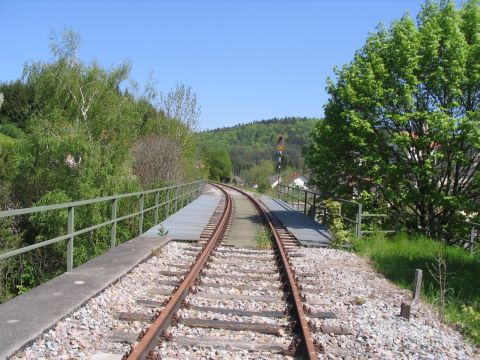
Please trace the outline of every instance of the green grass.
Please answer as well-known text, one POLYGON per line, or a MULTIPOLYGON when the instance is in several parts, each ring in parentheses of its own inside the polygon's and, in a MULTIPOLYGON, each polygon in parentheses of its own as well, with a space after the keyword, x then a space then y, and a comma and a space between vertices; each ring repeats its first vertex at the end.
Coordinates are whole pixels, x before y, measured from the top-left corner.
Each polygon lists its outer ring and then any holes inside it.
POLYGON ((433 269, 438 252, 443 252, 447 265, 447 302, 444 314, 447 321, 455 325, 470 339, 478 346, 480 346, 480 250, 473 254, 458 248, 444 245, 424 237, 410 237, 404 233, 389 239, 379 235, 374 235, 362 238, 358 238, 353 241, 353 249, 360 254, 366 256, 372 260, 374 267, 392 281, 402 287, 413 290, 413 282, 415 269, 422 269, 424 280, 422 294, 425 299, 436 305, 439 297, 439 287, 432 277, 429 268, 433 269))
POLYGON ((255 241, 257 245, 258 248, 261 249, 265 250, 267 249, 271 249, 272 245, 272 235, 270 231, 262 227, 257 231, 257 232, 255 236, 255 241))

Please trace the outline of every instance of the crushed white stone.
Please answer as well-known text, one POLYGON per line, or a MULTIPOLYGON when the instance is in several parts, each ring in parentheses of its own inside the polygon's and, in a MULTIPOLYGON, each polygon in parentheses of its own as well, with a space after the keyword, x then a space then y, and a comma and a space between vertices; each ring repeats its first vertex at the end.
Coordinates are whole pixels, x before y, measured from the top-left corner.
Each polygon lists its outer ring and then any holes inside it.
POLYGON ((292 257, 292 261, 298 272, 319 273, 317 278, 307 278, 316 284, 304 286, 304 291, 307 295, 307 301, 318 302, 326 305, 312 305, 311 308, 316 311, 332 311, 337 315, 338 319, 311 319, 318 328, 323 325, 343 326, 349 329, 352 335, 334 335, 324 334, 318 329, 312 336, 325 346, 325 355, 319 355, 321 359, 351 358, 368 359, 475 359, 480 358, 479 349, 471 345, 456 331, 446 325, 441 323, 434 309, 422 301, 412 303, 410 321, 399 316, 401 302, 411 303, 412 295, 409 291, 398 288, 373 269, 364 258, 345 251, 330 249, 311 249, 301 248, 296 251, 305 257, 292 257), (355 301, 356 296, 364 298, 366 303, 358 306, 355 301))
MULTIPOLYGON (((319 359, 473 359, 480 358, 479 350, 465 341, 459 333, 439 321, 434 309, 422 301, 412 304, 411 319, 407 320, 399 317, 400 303, 411 301, 411 294, 407 291, 396 287, 372 269, 365 259, 344 251, 325 249, 300 248, 295 251, 304 257, 291 257, 292 262, 298 272, 317 273, 318 277, 299 278, 316 283, 302 286, 308 301, 324 304, 309 306, 315 311, 333 311, 338 319, 311 319, 318 329, 313 334, 314 338, 325 345, 326 354, 319 354, 319 359), (326 325, 341 326, 349 329, 352 335, 334 335, 322 333, 319 328, 326 325), (356 296, 366 300, 361 306, 355 303, 356 296)), ((146 323, 118 321, 117 316, 118 312, 139 312, 152 315, 160 309, 150 308, 136 303, 136 299, 150 299, 149 291, 154 288, 172 288, 158 285, 159 280, 179 280, 174 277, 159 276, 158 272, 164 270, 177 271, 168 264, 176 263, 189 264, 195 259, 192 252, 184 253, 189 244, 169 243, 157 254, 98 295, 64 319, 30 346, 15 355, 12 359, 54 359, 58 360, 87 359, 98 353, 123 354, 129 349, 129 345, 111 341, 110 337, 118 333, 137 334, 146 327, 146 323)), ((165 359, 287 359, 282 355, 270 353, 253 354, 246 351, 230 351, 207 348, 178 346, 173 342, 163 344, 156 350, 165 359)), ((172 335, 218 337, 235 341, 260 341, 288 346, 292 340, 288 333, 282 336, 261 335, 257 333, 191 328, 179 324, 171 328, 172 335)), ((284 310, 285 302, 269 303, 228 299, 214 299, 190 296, 191 305, 233 308, 257 311, 266 310, 284 310)), ((228 266, 215 265, 207 273, 203 281, 224 284, 225 288, 208 288, 209 293, 237 293, 232 288, 239 284, 244 285, 272 286, 272 280, 267 274, 261 282, 242 279, 240 273, 233 273, 239 277, 230 279, 209 278, 208 274, 225 274, 228 266)), ((186 318, 195 317, 206 319, 237 320, 286 325, 287 318, 242 317, 212 313, 199 313, 183 309, 178 314, 186 318)), ((260 290, 243 290, 241 294, 280 296, 280 291, 260 290)), ((254 269, 257 265, 249 260, 242 266, 254 269)), ((253 257, 263 252, 244 251, 253 257)), ((265 262, 261 262, 258 267, 265 268, 265 262)))
POLYGON ((153 288, 157 288, 156 283, 161 277, 157 276, 159 271, 174 270, 170 264, 175 263, 190 264, 194 259, 193 253, 184 253, 189 244, 171 242, 161 249, 156 255, 134 268, 131 272, 90 300, 83 306, 56 324, 54 328, 46 333, 30 346, 14 355, 11 359, 51 359, 56 360, 89 359, 95 354, 100 352, 118 354, 123 354, 130 348, 128 344, 110 341, 111 336, 118 333, 133 334, 139 334, 148 324, 136 321, 132 322, 121 321, 117 319, 118 312, 137 312, 152 315, 159 309, 151 308, 135 303, 137 299, 150 299, 148 292, 153 288))

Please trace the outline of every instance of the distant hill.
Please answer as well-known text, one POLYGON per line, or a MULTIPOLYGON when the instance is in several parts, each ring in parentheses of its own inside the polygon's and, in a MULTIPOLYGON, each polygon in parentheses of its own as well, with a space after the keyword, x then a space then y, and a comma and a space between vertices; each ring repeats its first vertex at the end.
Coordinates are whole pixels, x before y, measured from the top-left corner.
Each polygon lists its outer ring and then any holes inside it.
POLYGON ((245 170, 251 167, 263 159, 274 160, 277 139, 279 134, 284 135, 285 139, 285 157, 288 165, 300 170, 304 168, 304 159, 302 155, 302 149, 307 145, 310 132, 319 119, 292 117, 276 118, 237 125, 232 127, 228 127, 205 131, 198 133, 198 143, 199 147, 221 147, 226 149, 229 153, 232 161, 234 175, 240 175, 245 170))

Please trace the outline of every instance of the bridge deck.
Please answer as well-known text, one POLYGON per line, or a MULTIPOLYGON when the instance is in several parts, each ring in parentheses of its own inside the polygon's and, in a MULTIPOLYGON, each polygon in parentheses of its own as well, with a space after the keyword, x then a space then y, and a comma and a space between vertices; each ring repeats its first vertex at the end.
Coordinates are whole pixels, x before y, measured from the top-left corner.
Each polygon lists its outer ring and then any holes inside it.
POLYGON ((332 235, 325 226, 315 221, 310 217, 295 209, 283 201, 277 199, 263 198, 262 201, 279 220, 297 239, 301 245, 309 247, 324 247, 329 245, 332 239, 332 235))
MULTIPOLYGON (((162 246, 169 240, 198 240, 202 231, 207 224, 221 198, 219 194, 208 190, 205 194, 165 220, 162 224, 168 232, 168 238, 158 236, 158 225, 139 237, 129 241, 75 269, 45 283, 7 302, 0 305, 0 360, 4 359, 14 351, 31 341, 82 304, 132 269, 136 265, 150 256, 153 250, 162 246)), ((327 246, 332 237, 324 227, 281 201, 272 199, 264 199, 263 201, 287 228, 305 246, 327 246)))
POLYGON ((149 230, 141 236, 127 242, 94 259, 35 288, 0 305, 0 360, 4 360, 16 350, 27 344, 77 308, 131 270, 135 266, 149 257, 153 250, 157 249, 167 243, 170 239, 177 240, 198 240, 202 231, 207 224, 221 197, 215 196, 207 188, 206 193, 166 219, 162 224, 169 232, 166 238, 158 235, 158 226, 149 230))
POLYGON ((164 221, 148 230, 143 236, 158 236, 159 230, 161 227, 168 232, 167 235, 174 240, 194 241, 198 241, 203 230, 208 223, 221 198, 220 196, 210 195, 201 195, 196 200, 186 206, 170 216, 164 221))

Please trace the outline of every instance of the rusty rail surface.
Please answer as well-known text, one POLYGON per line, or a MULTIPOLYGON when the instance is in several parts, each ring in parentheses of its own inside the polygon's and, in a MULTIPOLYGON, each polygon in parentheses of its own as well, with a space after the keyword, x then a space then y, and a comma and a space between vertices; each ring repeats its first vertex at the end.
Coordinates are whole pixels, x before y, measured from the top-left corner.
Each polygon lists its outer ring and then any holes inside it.
POLYGON ((228 186, 230 188, 239 192, 250 200, 259 214, 269 226, 275 240, 275 244, 278 250, 280 258, 280 262, 286 274, 289 293, 293 300, 293 310, 298 322, 297 323, 297 330, 302 342, 300 347, 304 352, 303 356, 307 359, 312 360, 316 360, 317 358, 315 347, 304 311, 299 289, 293 270, 291 268, 287 252, 276 229, 268 216, 257 200, 247 193, 237 188, 228 186))
POLYGON ((159 343, 163 333, 170 326, 172 318, 181 306, 183 301, 188 294, 190 288, 194 283, 204 265, 219 242, 222 238, 227 224, 232 212, 232 202, 230 197, 224 190, 219 187, 223 192, 226 199, 225 207, 220 220, 216 227, 210 240, 204 246, 197 257, 195 262, 186 276, 178 288, 171 297, 163 310, 141 339, 139 343, 133 348, 127 359, 132 360, 145 359, 149 354, 159 343))

